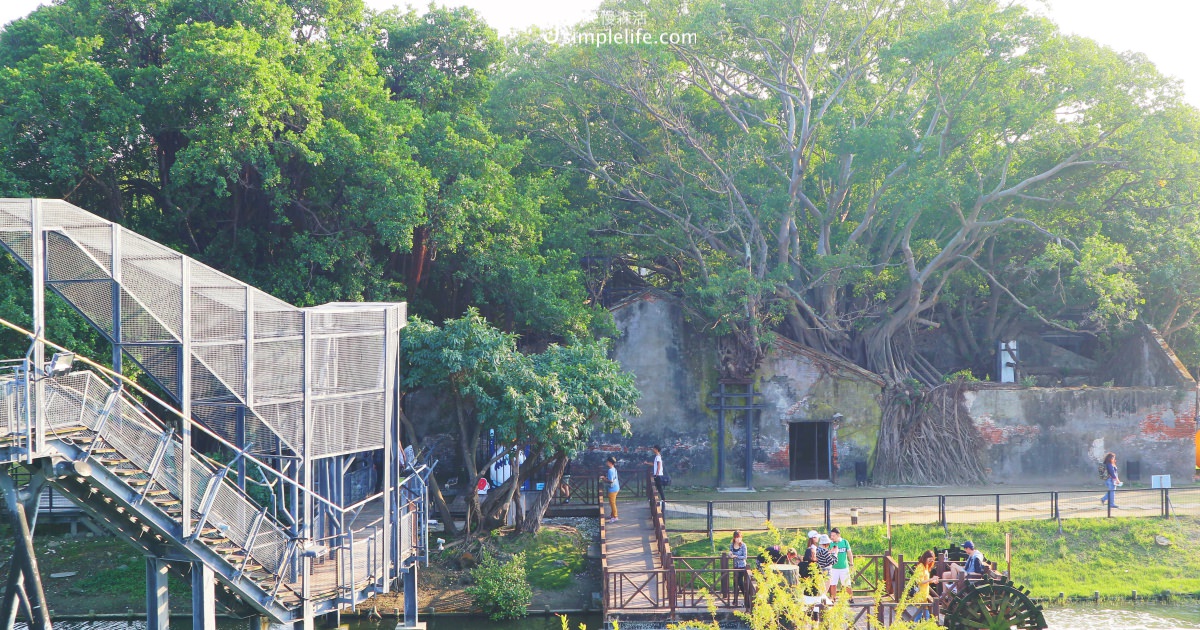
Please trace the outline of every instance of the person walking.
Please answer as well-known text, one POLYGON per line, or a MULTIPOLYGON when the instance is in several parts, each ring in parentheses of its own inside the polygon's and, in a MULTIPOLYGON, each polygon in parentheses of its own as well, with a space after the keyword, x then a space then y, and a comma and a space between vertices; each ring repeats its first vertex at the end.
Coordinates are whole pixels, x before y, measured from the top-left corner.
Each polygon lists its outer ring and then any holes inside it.
POLYGON ((734 592, 735 602, 739 592, 743 594, 746 609, 749 610, 750 604, 749 578, 747 564, 748 548, 744 542, 740 530, 735 530, 730 546, 730 553, 732 557, 734 571, 734 592))
POLYGON ((1107 502, 1111 509, 1116 509, 1121 507, 1115 504, 1115 488, 1124 484, 1120 481, 1115 461, 1115 453, 1109 451, 1105 456, 1103 461, 1107 474, 1106 484, 1107 492, 1099 501, 1103 504, 1107 502))
POLYGON ((616 458, 610 455, 605 461, 607 468, 605 475, 602 480, 607 481, 607 493, 611 512, 611 516, 608 520, 609 523, 619 522, 617 504, 617 496, 620 490, 620 485, 618 475, 616 468, 616 458))
POLYGON ((664 485, 664 465, 660 446, 656 445, 652 447, 654 455, 652 474, 654 482, 660 501, 665 502, 664 485))
POLYGON ((850 544, 841 536, 839 528, 835 527, 830 530, 829 536, 831 540, 830 551, 835 555, 835 561, 830 570, 829 598, 836 599, 838 588, 842 586, 853 602, 852 581, 853 555, 850 544))

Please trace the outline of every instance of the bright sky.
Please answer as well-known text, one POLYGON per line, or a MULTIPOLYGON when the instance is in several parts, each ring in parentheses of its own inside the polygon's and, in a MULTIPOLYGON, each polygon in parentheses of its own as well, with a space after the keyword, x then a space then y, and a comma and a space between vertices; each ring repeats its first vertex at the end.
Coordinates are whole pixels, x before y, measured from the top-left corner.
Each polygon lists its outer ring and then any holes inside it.
MULTIPOLYGON (((1200 39, 1195 26, 1200 23, 1200 0, 1050 0, 1049 8, 1040 0, 1019 0, 1050 16, 1063 31, 1086 36, 1118 50, 1132 50, 1145 53, 1164 74, 1183 80, 1189 101, 1200 108, 1200 39)), ((437 0, 449 4, 465 4, 478 10, 485 20, 503 34, 535 24, 545 26, 570 24, 586 17, 599 5, 600 0, 437 0)), ((43 1, 39 0, 0 0, 0 25, 29 13, 43 1)), ((366 0, 367 4, 376 8, 385 8, 398 3, 394 0, 366 0)), ((427 0, 420 0, 412 4, 423 7, 427 0)))

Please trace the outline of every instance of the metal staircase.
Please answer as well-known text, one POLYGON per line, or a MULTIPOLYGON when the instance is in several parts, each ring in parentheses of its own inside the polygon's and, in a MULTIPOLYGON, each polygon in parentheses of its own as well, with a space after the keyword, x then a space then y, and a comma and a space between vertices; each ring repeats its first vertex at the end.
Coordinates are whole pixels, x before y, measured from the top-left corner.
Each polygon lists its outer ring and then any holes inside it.
POLYGON ((424 480, 432 467, 405 460, 395 433, 398 336, 404 320, 404 304, 336 304, 297 309, 189 258, 62 201, 0 200, 0 245, 33 273, 33 343, 25 359, 8 362, 0 379, 0 461, 29 468, 33 479, 23 493, 4 472, 0 479, 10 509, 30 530, 18 543, 0 614, 13 619, 19 609, 37 626, 49 627, 29 537, 36 525, 36 502, 23 501, 49 484, 87 511, 102 525, 147 553, 147 611, 150 628, 167 628, 166 568, 189 568, 192 578, 194 627, 211 627, 217 598, 276 622, 311 627, 315 617, 357 606, 402 578, 406 593, 405 625, 416 625, 416 566, 427 548, 424 480), (70 359, 45 360, 44 295, 48 287, 76 309, 113 345, 113 370, 70 371, 70 359), (165 402, 120 376, 123 358, 135 361, 172 399, 165 402))

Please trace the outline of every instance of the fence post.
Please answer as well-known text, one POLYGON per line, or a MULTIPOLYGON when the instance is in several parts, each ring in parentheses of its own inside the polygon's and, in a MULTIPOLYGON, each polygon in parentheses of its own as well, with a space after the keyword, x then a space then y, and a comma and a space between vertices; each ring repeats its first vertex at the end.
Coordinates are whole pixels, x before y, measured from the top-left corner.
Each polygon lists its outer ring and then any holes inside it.
POLYGON ((1054 490, 1051 494, 1051 519, 1055 520, 1059 518, 1058 492, 1054 490))
POLYGON ((677 582, 677 574, 672 560, 669 569, 666 574, 667 584, 667 595, 669 598, 669 606, 671 617, 674 620, 676 613, 678 587, 677 582))
POLYGON ((727 600, 729 593, 729 552, 723 551, 720 558, 721 576, 721 587, 722 597, 727 600))
POLYGON ((946 508, 945 495, 938 495, 939 516, 940 522, 944 529, 946 525, 946 508))
POLYGON ((827 533, 831 528, 831 499, 824 499, 825 523, 825 529, 827 533))
POLYGON ((998 492, 996 495, 996 521, 998 524, 1001 520, 1001 496, 998 492))
POLYGON ((882 521, 885 525, 888 521, 887 516, 887 499, 885 496, 882 500, 882 521))
POLYGON ((1162 502, 1163 516, 1168 518, 1171 516, 1171 512, 1169 494, 1169 488, 1165 487, 1161 489, 1162 495, 1162 502))
POLYGON ((713 501, 707 501, 707 525, 708 537, 711 545, 713 543, 714 537, 713 501))
POLYGON ((766 503, 766 520, 771 522, 772 518, 772 503, 769 499, 766 503))

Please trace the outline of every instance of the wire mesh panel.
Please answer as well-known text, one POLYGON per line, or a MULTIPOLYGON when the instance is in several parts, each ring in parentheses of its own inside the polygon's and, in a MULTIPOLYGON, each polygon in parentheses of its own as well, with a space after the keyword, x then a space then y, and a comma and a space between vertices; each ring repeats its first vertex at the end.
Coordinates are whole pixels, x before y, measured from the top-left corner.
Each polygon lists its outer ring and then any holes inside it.
POLYGON ((872 525, 883 524, 883 500, 879 498, 866 498, 862 499, 830 499, 830 526, 848 526, 853 524, 864 525, 872 525), (857 523, 855 523, 855 516, 857 516, 857 523))
POLYGON ((946 522, 957 523, 968 523, 995 522, 997 518, 996 506, 997 502, 997 495, 946 495, 944 499, 945 503, 945 516, 946 522))
POLYGON ((768 502, 769 510, 769 519, 778 528, 800 529, 804 528, 823 527, 825 519, 825 500, 784 500, 768 502))
POLYGON ((665 505, 663 512, 667 529, 671 531, 707 531, 707 502, 701 501, 668 501, 665 505))
POLYGON ((939 501, 939 496, 915 496, 913 497, 896 497, 887 499, 887 514, 893 524, 928 524, 940 522, 939 501))
POLYGON ((0 204, 0 240, 8 250, 14 254, 20 262, 27 266, 32 255, 31 229, 31 200, 1 199, 0 204))
POLYGON ((1200 516, 1200 487, 1168 488, 1164 493, 1168 506, 1170 515, 1193 516, 1200 516))
POLYGON ((0 375, 0 440, 19 434, 23 425, 24 389, 24 382, 18 379, 14 373, 0 375))
POLYGON ((48 286, 69 302, 179 402, 192 401, 196 417, 227 439, 234 440, 240 417, 215 408, 200 410, 200 406, 241 406, 249 410, 244 429, 261 453, 276 450, 281 442, 300 456, 320 457, 382 447, 386 409, 384 390, 395 383, 394 353, 404 318, 403 305, 335 303, 308 309, 299 309, 155 242, 63 201, 0 200, 0 243, 30 268, 33 212, 38 211, 46 245, 45 267, 48 286), (305 399, 315 415, 315 435, 303 436, 305 399), (189 383, 180 383, 185 360, 192 376, 189 383), (192 348, 190 357, 181 357, 184 346, 192 348))

